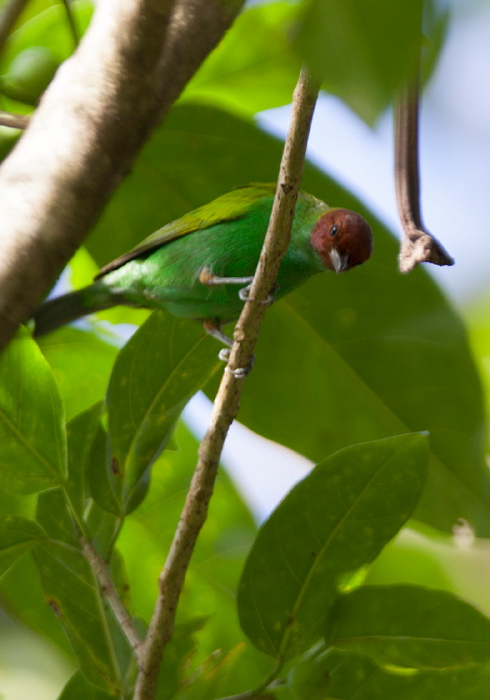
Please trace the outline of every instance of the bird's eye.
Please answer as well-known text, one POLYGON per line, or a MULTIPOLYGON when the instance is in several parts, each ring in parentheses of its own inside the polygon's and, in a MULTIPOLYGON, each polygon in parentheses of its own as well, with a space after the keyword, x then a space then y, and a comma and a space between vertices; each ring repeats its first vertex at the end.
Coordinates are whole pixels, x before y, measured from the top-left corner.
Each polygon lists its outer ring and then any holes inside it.
POLYGON ((333 225, 331 228, 329 233, 331 237, 335 236, 338 230, 338 225, 333 225))

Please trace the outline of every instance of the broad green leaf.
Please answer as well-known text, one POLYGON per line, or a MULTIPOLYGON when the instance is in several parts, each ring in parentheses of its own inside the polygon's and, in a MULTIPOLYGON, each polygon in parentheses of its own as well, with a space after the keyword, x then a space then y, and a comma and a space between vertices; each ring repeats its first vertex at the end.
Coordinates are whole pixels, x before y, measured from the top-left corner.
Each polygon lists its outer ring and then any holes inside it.
MULTIPOLYGON (((111 472, 107 465, 108 443, 108 437, 106 431, 100 424, 91 449, 90 459, 88 466, 87 479, 91 496, 98 507, 107 513, 116 516, 121 516, 121 504, 115 491, 114 482, 116 475, 111 472)), ((94 517, 98 518, 97 513, 94 517)))
MULTIPOLYGON (((60 62, 69 57, 73 52, 75 48, 73 37, 66 16, 66 11, 62 3, 56 3, 37 14, 24 23, 11 35, 3 53, 0 67, 0 71, 5 73, 11 61, 21 52, 33 46, 41 46, 51 49, 60 62)), ((90 20, 93 9, 92 3, 87 0, 77 0, 70 3, 80 34, 84 32, 90 20)))
POLYGON ((68 479, 66 483, 66 488, 78 516, 83 517, 86 500, 88 496, 86 492, 85 479, 90 462, 90 457, 100 421, 102 404, 98 403, 73 418, 67 426, 68 448, 68 479))
POLYGON ((397 90, 413 73, 416 68, 421 42, 423 0, 412 0, 408 2, 392 2, 388 0, 375 0, 368 3, 363 0, 307 0, 304 4, 303 24, 298 36, 299 47, 315 74, 325 79, 324 87, 340 97, 360 116, 369 124, 373 123, 390 102, 397 90))
POLYGON ((290 103, 301 65, 300 61, 291 49, 290 44, 298 14, 298 6, 280 2, 275 2, 249 8, 240 15, 218 46, 207 59, 187 86, 180 100, 201 100, 250 117, 260 111, 290 103))
POLYGON ((38 568, 32 555, 19 558, 15 564, 0 580, 0 593, 2 601, 2 608, 9 611, 9 615, 22 622, 25 626, 34 631, 41 637, 56 645, 67 657, 71 657, 70 645, 62 628, 48 605, 43 592, 38 568))
POLYGON ((328 617, 326 627, 326 640, 328 645, 344 650, 367 654, 379 663, 412 668, 440 669, 490 661, 490 620, 470 604, 446 591, 410 585, 392 586, 364 586, 338 598, 328 617))
POLYGON ((206 618, 198 617, 176 626, 175 630, 165 652, 160 670, 156 700, 169 700, 178 694, 179 689, 186 684, 186 672, 191 656, 196 653, 198 643, 196 638, 197 634, 206 622, 206 618))
POLYGON ((43 527, 50 539, 59 541, 72 547, 78 550, 81 550, 80 535, 71 513, 65 492, 60 488, 55 488, 44 492, 39 495, 36 510, 36 520, 43 527))
MULTIPOLYGON (((480 535, 490 535, 490 476, 484 460, 484 414, 481 387, 462 322, 426 270, 421 268, 405 278, 396 271, 397 241, 364 205, 329 177, 307 163, 302 187, 332 205, 357 210, 371 222, 375 239, 374 255, 367 264, 345 275, 321 274, 268 310, 257 348, 257 362, 242 394, 240 418, 248 427, 317 461, 346 445, 424 429, 431 433, 433 456, 428 484, 416 517, 449 532, 457 518, 466 518, 480 535)), ((100 265, 130 248, 154 229, 242 183, 275 180, 283 144, 254 125, 210 106, 186 104, 175 108, 144 150, 134 168, 105 211, 87 245, 100 265)))
POLYGON ((70 679, 61 692, 57 699, 58 700, 117 700, 121 697, 120 695, 116 696, 112 693, 105 692, 105 691, 90 684, 81 672, 77 671, 70 679))
POLYGON ((474 700, 485 697, 490 681, 490 666, 486 665, 475 665, 464 668, 444 671, 419 671, 404 669, 382 668, 368 657, 332 650, 306 654, 291 671, 288 678, 288 685, 292 692, 294 700, 327 700, 383 700, 391 698, 401 698, 405 700, 474 700))
POLYGON ((63 626, 81 670, 87 680, 99 689, 117 694, 121 685, 120 672, 115 663, 114 651, 108 632, 107 623, 98 588, 93 573, 81 552, 73 547, 54 541, 38 545, 34 551, 35 560, 40 572, 46 601, 63 626))
POLYGON ((66 471, 66 439, 64 427, 64 410, 57 386, 52 373, 36 344, 25 330, 20 330, 0 356, 0 443, 2 447, 0 454, 0 488, 24 494, 32 493, 55 486, 63 479, 66 471))
POLYGON ((449 531, 460 516, 466 518, 481 536, 490 533, 490 478, 484 459, 484 420, 481 389, 462 324, 430 281, 423 274, 415 273, 409 281, 377 258, 349 276, 320 275, 272 309, 264 325, 256 352, 258 359, 241 402, 240 419, 250 428, 317 461, 323 455, 347 444, 411 430, 428 430, 431 435, 432 456, 428 482, 416 516, 431 525, 449 531))
POLYGON ((66 408, 67 420, 70 420, 104 398, 111 370, 118 351, 117 347, 92 334, 70 327, 64 327, 38 339, 39 346, 52 369, 61 392, 66 408))
POLYGON ((245 565, 238 592, 238 604, 240 620, 244 632, 259 649, 276 658, 293 657, 318 640, 323 631, 327 612, 340 590, 357 571, 371 562, 408 519, 418 501, 425 479, 428 450, 427 438, 423 435, 411 434, 347 448, 329 457, 293 488, 261 528, 245 565))
POLYGON ((20 516, 10 516, 0 519, 0 577, 4 575, 23 554, 28 551, 36 544, 45 538, 45 534, 43 530, 36 522, 20 516))
POLYGON ((108 387, 107 400, 109 439, 109 468, 114 475, 114 483, 120 481, 123 512, 134 509, 146 491, 150 467, 165 447, 177 420, 186 403, 209 379, 221 364, 217 356, 217 342, 206 335, 200 326, 162 312, 155 312, 132 337, 118 355, 108 387))
MULTIPOLYGON (((211 683, 211 671, 230 652, 239 658, 226 682, 222 669, 217 674, 221 679, 220 692, 206 697, 218 698, 258 684, 270 670, 271 661, 249 644, 244 645, 244 636, 238 624, 235 595, 245 557, 252 544, 256 531, 252 516, 225 472, 220 469, 217 479, 206 522, 201 532, 187 573, 185 590, 177 619, 184 624, 190 619, 206 616, 210 619, 196 635, 199 643, 196 653, 189 661, 186 676, 195 680, 194 675, 204 674, 203 684, 211 683), (231 652, 238 644, 241 652, 231 652)), ((175 431, 179 452, 165 451, 153 467, 149 492, 142 504, 126 520, 118 542, 126 563, 130 583, 133 607, 144 619, 149 620, 153 612, 158 578, 176 529, 197 459, 198 442, 180 422, 175 431)), ((218 683, 216 675, 213 682, 218 683)))

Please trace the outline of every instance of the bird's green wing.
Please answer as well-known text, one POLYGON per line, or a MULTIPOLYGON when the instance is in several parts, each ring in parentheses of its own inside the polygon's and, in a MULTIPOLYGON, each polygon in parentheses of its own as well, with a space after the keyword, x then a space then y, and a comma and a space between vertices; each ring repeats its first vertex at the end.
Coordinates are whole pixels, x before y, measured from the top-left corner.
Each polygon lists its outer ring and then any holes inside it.
POLYGON ((120 267, 129 261, 137 258, 150 252, 179 238, 224 222, 236 220, 244 217, 261 198, 273 198, 276 186, 274 183, 252 183, 248 185, 239 187, 207 204, 184 215, 180 218, 166 225, 149 236, 133 249, 104 266, 99 272, 96 279, 120 267))

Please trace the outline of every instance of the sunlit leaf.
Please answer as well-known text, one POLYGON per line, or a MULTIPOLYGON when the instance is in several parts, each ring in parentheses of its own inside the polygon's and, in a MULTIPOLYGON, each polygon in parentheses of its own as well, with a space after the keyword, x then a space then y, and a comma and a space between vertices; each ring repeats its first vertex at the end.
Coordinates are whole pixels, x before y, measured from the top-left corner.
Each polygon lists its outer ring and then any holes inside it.
POLYGON ((68 476, 66 488, 71 497, 71 501, 79 517, 83 516, 87 495, 85 487, 85 480, 94 440, 99 426, 102 406, 98 403, 73 418, 67 426, 68 446, 68 476))
POLYGON ((109 437, 109 467, 112 471, 116 494, 120 482, 123 511, 133 510, 140 501, 147 487, 149 469, 166 445, 177 420, 186 403, 208 380, 221 364, 217 356, 217 344, 200 327, 162 312, 155 312, 132 337, 118 355, 110 381, 107 394, 109 437))
POLYGON ((427 438, 412 434, 351 447, 334 454, 316 467, 305 479, 295 486, 261 528, 247 560, 239 587, 238 602, 241 625, 247 635, 259 649, 276 658, 295 656, 318 640, 323 632, 327 611, 341 588, 358 569, 370 563, 407 520, 418 501, 425 478, 428 450, 427 438))
POLYGON ((490 620, 470 604, 448 592, 419 586, 399 585, 395 586, 364 586, 338 598, 327 620, 326 628, 327 644, 343 650, 367 654, 380 664, 416 668, 442 669, 490 661, 490 620))
POLYGON ((298 15, 298 6, 282 2, 273 2, 250 8, 242 13, 216 49, 211 54, 185 89, 180 100, 201 100, 250 117, 257 112, 290 103, 301 65, 300 61, 291 49, 290 43, 295 31, 296 20, 298 15))
POLYGON ((288 681, 294 700, 323 700, 330 698, 337 700, 378 700, 390 698, 402 698, 406 700, 470 700, 484 696, 490 680, 490 669, 488 665, 475 665, 464 668, 444 671, 417 671, 405 669, 384 668, 375 664, 369 657, 332 650, 321 649, 305 655, 290 673, 288 681))
POLYGON ((423 0, 412 0, 408 2, 392 2, 388 0, 376 0, 368 3, 363 0, 306 0, 303 23, 298 39, 299 46, 315 74, 324 78, 326 89, 339 96, 348 104, 367 122, 372 124, 384 108, 388 106, 396 91, 415 72, 422 38, 422 18, 423 0))
POLYGON ((0 577, 4 575, 23 554, 28 551, 37 543, 43 540, 45 536, 43 529, 35 522, 20 516, 10 516, 0 519, 0 577))
POLYGON ((80 550, 56 542, 48 542, 35 547, 34 556, 40 572, 45 596, 48 604, 63 626, 79 665, 81 671, 90 683, 103 690, 116 693, 120 685, 119 672, 114 663, 114 652, 109 637, 100 596, 94 575, 80 550))
POLYGON ((49 367, 36 344, 25 330, 21 330, 2 353, 0 357, 0 443, 2 447, 0 453, 0 484, 2 488, 25 494, 32 493, 57 485, 64 476, 66 469, 66 437, 64 427, 64 410, 56 383, 49 367))
POLYGON ((84 675, 80 672, 76 672, 70 679, 61 692, 57 699, 58 700, 114 700, 114 695, 101 689, 96 687, 88 682, 84 675))
POLYGON ((118 351, 116 346, 105 341, 91 333, 85 332, 75 328, 65 327, 38 339, 40 347, 52 369, 61 392, 66 408, 67 420, 88 409, 96 403, 104 398, 108 381, 113 364, 118 351))

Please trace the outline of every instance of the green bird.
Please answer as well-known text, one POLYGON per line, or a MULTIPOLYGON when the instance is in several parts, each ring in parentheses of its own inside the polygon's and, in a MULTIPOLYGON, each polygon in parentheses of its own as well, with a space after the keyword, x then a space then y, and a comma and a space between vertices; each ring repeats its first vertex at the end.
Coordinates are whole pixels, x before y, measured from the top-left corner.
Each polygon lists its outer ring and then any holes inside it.
MULTIPOLYGON (((45 302, 35 311, 35 335, 40 336, 85 315, 117 305, 122 305, 152 309, 165 308, 174 315, 203 322, 206 331, 228 345, 232 342, 221 332, 221 325, 239 318, 246 296, 246 290, 238 291, 237 285, 248 285, 252 280, 262 247, 274 200, 275 184, 260 184, 254 183, 234 190, 166 225, 151 235, 135 248, 102 268, 91 285, 79 290, 45 302)), ((344 272, 366 261, 372 253, 372 234, 369 225, 359 214, 343 208, 332 208, 310 194, 300 192, 295 210, 290 246, 281 262, 275 298, 280 299, 314 275, 325 270, 344 272)))

